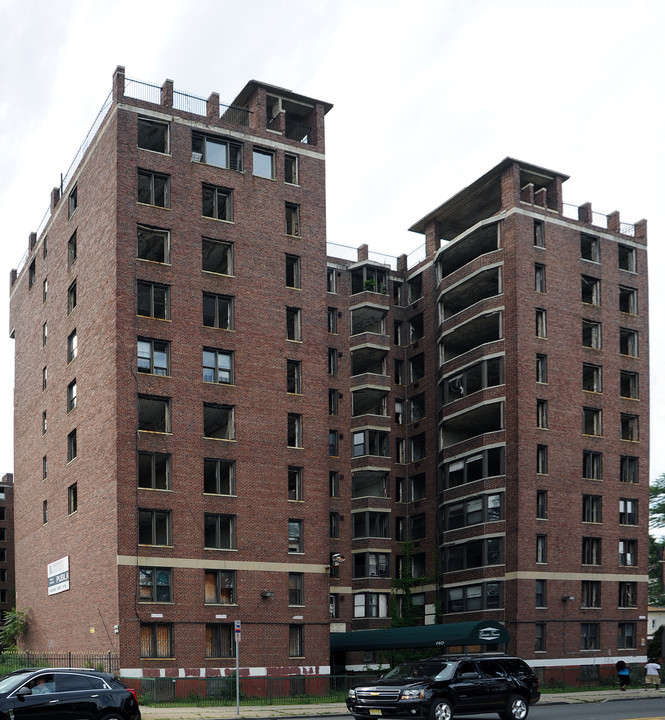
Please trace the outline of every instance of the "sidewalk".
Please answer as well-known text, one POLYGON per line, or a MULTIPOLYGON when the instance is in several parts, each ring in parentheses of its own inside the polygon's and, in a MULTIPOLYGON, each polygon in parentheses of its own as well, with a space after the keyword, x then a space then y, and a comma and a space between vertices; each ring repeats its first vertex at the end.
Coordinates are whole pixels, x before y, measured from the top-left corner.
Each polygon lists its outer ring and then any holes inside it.
MULTIPOLYGON (((352 720, 344 703, 331 703, 327 704, 240 706, 239 716, 235 706, 194 707, 165 708, 141 706, 142 720, 231 720, 237 717, 246 719, 289 718, 300 718, 330 715, 346 715, 352 720)), ((597 690, 569 693, 547 693, 542 695, 538 704, 574 704, 631 699, 645 699, 651 697, 663 697, 664 690, 657 691, 634 687, 625 691, 615 690, 597 690)))

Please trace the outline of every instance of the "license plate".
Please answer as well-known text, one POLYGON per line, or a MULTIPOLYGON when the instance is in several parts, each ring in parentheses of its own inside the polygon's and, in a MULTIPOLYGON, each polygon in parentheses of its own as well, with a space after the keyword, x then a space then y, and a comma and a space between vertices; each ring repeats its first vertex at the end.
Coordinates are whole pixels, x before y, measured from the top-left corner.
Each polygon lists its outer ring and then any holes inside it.
POLYGON ((382 710, 380 709, 370 709, 369 711, 370 715, 379 716, 383 715, 382 714, 382 710))

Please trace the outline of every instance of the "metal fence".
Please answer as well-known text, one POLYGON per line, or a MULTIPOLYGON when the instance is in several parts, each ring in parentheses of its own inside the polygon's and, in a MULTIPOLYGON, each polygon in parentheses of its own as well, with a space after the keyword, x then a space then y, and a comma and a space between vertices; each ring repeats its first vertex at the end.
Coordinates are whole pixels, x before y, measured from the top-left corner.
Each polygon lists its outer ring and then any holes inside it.
POLYGON ((4 674, 20 668, 31 667, 68 667, 89 668, 111 673, 117 673, 119 669, 119 657, 113 653, 92 654, 88 653, 70 652, 57 653, 49 652, 15 652, 7 651, 0 654, 0 673, 4 674))

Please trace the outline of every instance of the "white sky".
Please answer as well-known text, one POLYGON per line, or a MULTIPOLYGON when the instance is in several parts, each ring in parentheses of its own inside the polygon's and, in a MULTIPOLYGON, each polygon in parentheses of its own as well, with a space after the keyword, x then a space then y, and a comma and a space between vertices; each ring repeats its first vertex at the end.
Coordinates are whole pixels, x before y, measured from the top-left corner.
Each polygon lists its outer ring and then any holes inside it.
MULTIPOLYGON (((205 97, 215 90, 229 104, 249 79, 257 79, 335 104, 326 119, 328 240, 396 255, 414 250, 423 238, 406 231, 411 224, 509 155, 572 176, 564 185, 564 202, 578 205, 590 201, 597 212, 620 211, 624 223, 647 218, 650 247, 652 478, 665 472, 665 380, 662 376, 665 328, 659 317, 665 306, 664 251, 665 207, 660 171, 665 161, 662 125, 665 100, 665 3, 660 0, 559 0, 555 3, 515 0, 211 0, 140 3, 135 0, 66 0, 0 0, 0 238, 0 266, 7 283, 0 297, 0 315, 8 316, 8 279, 48 207, 50 192, 69 165, 109 91, 115 66, 124 64, 128 77, 159 84, 170 77, 178 90, 205 97)), ((0 475, 12 471, 13 351, 6 321, 0 336, 0 475)))

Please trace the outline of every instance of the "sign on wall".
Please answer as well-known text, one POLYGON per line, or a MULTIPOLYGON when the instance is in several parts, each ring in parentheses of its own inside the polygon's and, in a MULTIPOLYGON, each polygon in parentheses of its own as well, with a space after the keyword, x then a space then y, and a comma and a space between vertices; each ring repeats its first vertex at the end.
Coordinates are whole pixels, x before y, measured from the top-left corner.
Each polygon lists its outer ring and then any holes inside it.
POLYGON ((69 556, 65 557, 49 564, 47 569, 48 581, 48 595, 53 595, 70 589, 69 578, 69 556))

